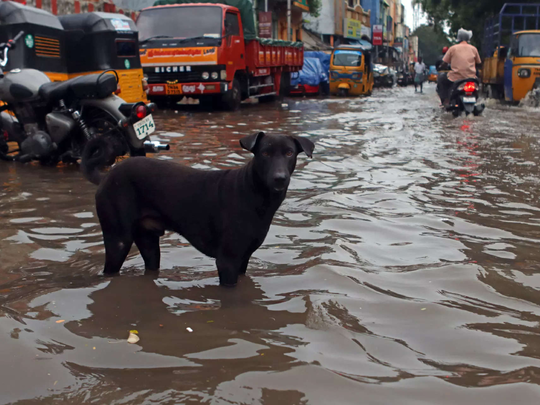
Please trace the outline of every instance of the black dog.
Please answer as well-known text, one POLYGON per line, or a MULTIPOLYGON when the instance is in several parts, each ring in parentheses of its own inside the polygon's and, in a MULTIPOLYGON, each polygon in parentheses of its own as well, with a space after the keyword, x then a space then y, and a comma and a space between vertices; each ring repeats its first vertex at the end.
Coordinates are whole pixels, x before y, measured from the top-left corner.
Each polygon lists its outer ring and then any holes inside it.
POLYGON ((160 265, 159 237, 167 230, 175 231, 186 238, 196 249, 209 256, 215 258, 221 285, 235 286, 239 274, 245 274, 250 257, 263 243, 275 213, 285 198, 291 175, 295 168, 297 155, 303 151, 311 158, 314 145, 309 139, 295 136, 266 135, 261 132, 241 139, 240 144, 243 148, 254 153, 254 158, 240 169, 212 171, 198 170, 175 163, 140 157, 129 158, 115 167, 106 176, 98 171, 106 162, 110 162, 111 150, 98 138, 88 144, 83 154, 81 169, 88 180, 99 185, 96 195, 96 208, 102 229, 106 252, 105 273, 118 273, 134 241, 142 255, 147 270, 158 270, 160 265))

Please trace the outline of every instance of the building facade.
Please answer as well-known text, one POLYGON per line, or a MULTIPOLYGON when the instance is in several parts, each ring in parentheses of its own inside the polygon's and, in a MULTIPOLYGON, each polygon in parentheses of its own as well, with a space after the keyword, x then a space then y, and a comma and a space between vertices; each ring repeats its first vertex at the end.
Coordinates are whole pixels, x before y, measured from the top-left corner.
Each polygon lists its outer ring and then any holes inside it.
POLYGON ((369 11, 364 10, 361 4, 361 0, 322 0, 322 6, 319 17, 315 18, 309 15, 303 15, 308 22, 304 25, 308 30, 321 36, 323 42, 332 46, 347 43, 353 43, 359 40, 364 36, 371 38, 371 15, 369 11))

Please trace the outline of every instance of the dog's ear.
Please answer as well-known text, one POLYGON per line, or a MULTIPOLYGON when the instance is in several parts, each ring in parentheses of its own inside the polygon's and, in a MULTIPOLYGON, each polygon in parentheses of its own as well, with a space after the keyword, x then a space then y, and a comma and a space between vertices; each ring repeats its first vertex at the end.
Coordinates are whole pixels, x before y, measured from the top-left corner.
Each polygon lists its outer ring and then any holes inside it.
POLYGON ((297 146, 299 153, 303 151, 309 158, 312 158, 312 154, 315 147, 315 144, 310 140, 306 138, 298 136, 291 136, 291 137, 295 142, 297 146))
POLYGON ((254 134, 253 134, 240 139, 240 144, 242 148, 247 150, 251 152, 253 152, 258 141, 265 135, 264 132, 259 132, 254 134))

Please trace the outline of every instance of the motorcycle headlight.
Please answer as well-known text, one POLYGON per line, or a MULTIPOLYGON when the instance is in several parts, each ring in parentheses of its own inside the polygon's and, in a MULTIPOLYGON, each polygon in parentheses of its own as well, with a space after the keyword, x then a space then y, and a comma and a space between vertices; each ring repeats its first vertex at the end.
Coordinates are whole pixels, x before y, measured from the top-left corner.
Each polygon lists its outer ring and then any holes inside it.
POLYGON ((220 76, 221 80, 227 80, 227 74, 226 70, 221 70, 220 72, 220 76))
POLYGON ((203 80, 205 80, 209 79, 210 76, 208 72, 203 72, 201 76, 203 80))
POLYGON ((217 80, 219 76, 218 72, 213 72, 211 73, 211 77, 213 80, 217 80))
POLYGON ((531 70, 527 68, 522 68, 518 70, 518 76, 522 78, 529 78, 531 75, 531 70))

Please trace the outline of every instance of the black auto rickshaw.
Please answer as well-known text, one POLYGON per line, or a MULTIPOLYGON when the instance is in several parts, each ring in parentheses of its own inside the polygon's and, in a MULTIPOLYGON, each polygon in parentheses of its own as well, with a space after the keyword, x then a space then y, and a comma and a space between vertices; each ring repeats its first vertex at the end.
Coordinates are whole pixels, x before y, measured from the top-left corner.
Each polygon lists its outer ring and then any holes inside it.
POLYGON ((122 14, 99 12, 59 16, 59 19, 65 31, 67 51, 70 56, 67 60, 67 70, 70 78, 86 74, 99 73, 108 70, 114 70, 118 74, 121 97, 129 103, 143 101, 147 101, 145 83, 143 83, 143 73, 139 56, 138 30, 133 20, 122 14))
POLYGON ((59 20, 55 15, 43 10, 9 1, 0 3, 0 42, 6 42, 23 30, 23 37, 17 47, 10 52, 8 65, 3 69, 7 71, 18 68, 30 68, 42 71, 53 81, 62 81, 68 79, 66 62, 65 37, 64 30, 59 20))

